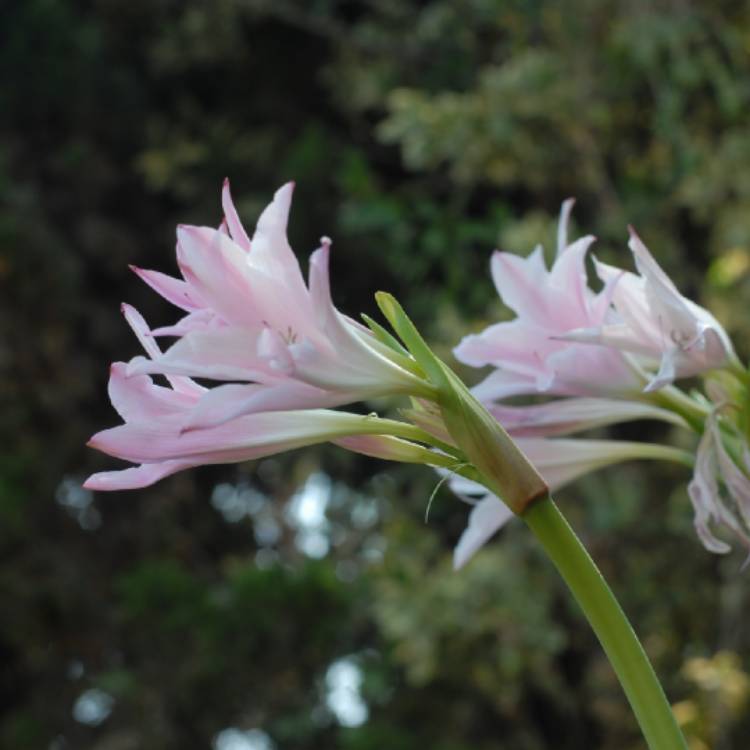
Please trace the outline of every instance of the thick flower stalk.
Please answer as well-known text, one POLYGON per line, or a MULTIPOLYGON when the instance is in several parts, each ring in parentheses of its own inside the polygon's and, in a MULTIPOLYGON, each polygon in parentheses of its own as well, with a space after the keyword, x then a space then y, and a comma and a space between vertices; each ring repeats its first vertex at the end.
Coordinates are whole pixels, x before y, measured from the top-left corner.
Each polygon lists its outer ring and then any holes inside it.
MULTIPOLYGON (((537 470, 546 471, 560 485, 594 463, 611 463, 606 444, 602 440, 587 446, 581 441, 569 441, 567 457, 558 443, 558 461, 543 446, 536 460, 529 456, 536 438, 525 438, 524 451, 477 400, 447 366, 433 354, 404 312, 393 298, 381 293, 377 297, 382 310, 412 355, 437 388, 436 400, 431 403, 416 402, 409 416, 427 431, 460 447, 473 471, 463 473, 463 479, 470 479, 469 491, 479 490, 485 496, 474 508, 469 525, 456 550, 455 560, 458 567, 484 543, 498 526, 514 514, 520 516, 539 542, 567 584, 599 639, 632 707, 649 747, 653 750, 686 750, 687 746, 652 667, 624 613, 592 560, 553 502, 544 478, 537 470), (574 452, 580 453, 578 465, 573 461, 574 452)), ((619 444, 618 449, 624 458, 645 457, 639 444, 619 444)), ((661 447, 663 459, 671 449, 661 447)))
MULTIPOLYGON (((726 331, 709 312, 681 294, 631 227, 629 244, 638 274, 593 260, 603 287, 597 293, 588 286, 585 259, 594 238, 589 236, 568 244, 568 222, 573 201, 565 201, 561 212, 555 261, 548 270, 540 247, 526 258, 497 251, 491 261, 492 278, 503 301, 518 315, 514 320, 490 326, 481 333, 465 337, 455 349, 456 358, 468 365, 495 368, 472 390, 517 441, 553 489, 602 466, 634 458, 668 459, 695 465, 694 476, 688 487, 697 535, 708 550, 725 553, 731 547, 714 533, 721 529, 750 550, 750 451, 747 440, 748 374, 739 361, 726 331), (681 451, 660 445, 566 437, 611 424, 640 419, 657 419, 696 433, 698 446, 695 459, 681 451), (706 377, 706 393, 688 395, 673 385, 677 379, 699 375, 706 377), (506 401, 513 396, 534 397, 536 401, 522 405, 506 401)), ((457 494, 475 505, 468 527, 456 550, 456 566, 460 566, 513 515, 486 488, 456 476, 450 482, 457 494)))

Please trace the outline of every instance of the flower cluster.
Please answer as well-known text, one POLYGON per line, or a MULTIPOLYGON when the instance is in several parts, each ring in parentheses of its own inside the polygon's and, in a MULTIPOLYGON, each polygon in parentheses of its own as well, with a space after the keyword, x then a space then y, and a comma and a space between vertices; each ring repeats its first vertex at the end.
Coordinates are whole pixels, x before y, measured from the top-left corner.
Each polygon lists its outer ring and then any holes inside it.
MULTIPOLYGON (((415 436, 409 425, 329 410, 333 407, 381 395, 402 394, 431 396, 431 388, 417 373, 411 360, 380 341, 371 331, 338 312, 331 300, 328 265, 331 242, 325 237, 310 259, 309 285, 305 284, 297 259, 285 235, 294 185, 283 186, 259 218, 252 240, 241 225, 226 182, 223 191, 224 220, 218 229, 182 225, 177 232, 177 256, 181 280, 156 271, 133 268, 141 279, 186 314, 173 326, 151 330, 137 310, 123 304, 124 315, 148 355, 111 365, 109 397, 125 424, 95 434, 89 445, 113 456, 138 464, 135 468, 92 475, 85 486, 101 490, 127 489, 147 486, 172 473, 200 464, 238 462, 326 440, 341 440, 346 447, 368 453, 382 453, 403 460, 415 460, 415 449, 394 440, 415 436), (163 352, 155 339, 174 336, 177 340, 163 352), (154 384, 151 375, 165 375, 171 387, 154 384), (195 378, 217 381, 214 388, 198 385, 195 378)), ((445 461, 435 453, 433 464, 444 465, 445 461)))
POLYGON ((674 460, 696 467, 688 489, 699 537, 709 550, 725 553, 730 547, 713 532, 718 524, 750 547, 750 473, 748 373, 740 364, 726 332, 709 312, 682 296, 632 229, 630 238, 637 274, 593 261, 602 285, 597 293, 587 283, 586 259, 594 237, 568 242, 567 227, 573 201, 563 204, 555 260, 547 269, 541 247, 526 258, 499 251, 491 259, 492 276, 501 297, 517 316, 463 339, 454 352, 461 363, 493 370, 472 392, 432 352, 396 301, 382 292, 377 299, 400 341, 367 317, 367 327, 340 313, 332 302, 328 270, 331 241, 325 237, 310 258, 308 284, 285 235, 294 185, 284 185, 261 215, 252 237, 243 229, 226 183, 222 195, 224 218, 219 228, 180 226, 177 233, 178 279, 154 270, 133 269, 140 278, 185 314, 173 325, 152 330, 136 309, 123 304, 123 312, 146 354, 111 366, 109 396, 124 423, 93 435, 90 445, 136 466, 92 475, 85 486, 99 491, 145 487, 177 471, 202 464, 243 461, 323 441, 384 459, 429 464, 448 474, 455 492, 475 506, 453 557, 458 568, 514 514, 522 515, 533 502, 585 473, 612 463, 637 458, 674 460), (569 437, 593 428, 636 419, 659 419, 700 434, 696 456, 658 444, 569 437), (333 408, 393 394, 412 399, 400 421, 340 411, 333 408), (676 379, 707 374, 706 394, 688 395, 673 385, 676 379), (156 341, 162 337, 175 339, 165 350, 156 341), (169 386, 155 384, 153 375, 165 377, 169 386), (534 402, 519 405, 518 396, 534 402))
MULTIPOLYGON (((561 437, 625 420, 660 419, 702 434, 689 493, 695 512, 695 527, 704 546, 715 552, 728 552, 729 546, 713 534, 712 523, 730 530, 747 546, 750 515, 750 455, 746 442, 747 428, 735 406, 745 397, 746 374, 724 329, 708 311, 682 296, 631 227, 629 244, 637 274, 593 260, 602 288, 597 294, 588 286, 585 260, 595 238, 588 236, 569 243, 567 233, 572 200, 562 206, 555 260, 548 270, 541 246, 526 258, 505 252, 496 252, 491 260, 492 277, 502 301, 517 314, 513 320, 492 325, 477 335, 466 336, 455 349, 455 357, 469 366, 494 368, 473 391, 527 453, 553 489, 597 467, 634 457, 675 459, 693 464, 692 458, 662 445, 561 437), (709 375, 707 395, 689 396, 673 385, 676 379, 697 375, 709 375), (508 397, 534 396, 536 402, 520 406, 506 402, 508 397)), ((456 490, 478 502, 456 556, 459 563, 512 516, 497 498, 462 478, 452 481, 456 490)))

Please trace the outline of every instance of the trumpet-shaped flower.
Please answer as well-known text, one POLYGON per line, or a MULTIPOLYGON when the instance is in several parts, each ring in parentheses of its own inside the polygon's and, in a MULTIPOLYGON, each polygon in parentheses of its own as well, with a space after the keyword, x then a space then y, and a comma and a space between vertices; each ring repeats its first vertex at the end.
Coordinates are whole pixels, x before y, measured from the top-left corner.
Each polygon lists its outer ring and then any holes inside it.
POLYGON ((293 188, 291 182, 280 189, 261 216, 251 240, 241 225, 225 182, 223 197, 225 219, 220 230, 203 227, 183 226, 178 229, 177 258, 183 279, 175 279, 155 271, 135 269, 139 276, 166 299, 187 312, 175 325, 151 331, 153 336, 176 336, 178 340, 161 355, 149 359, 138 357, 129 364, 128 374, 179 375, 234 382, 212 388, 190 414, 185 427, 191 429, 214 425, 244 414, 275 410, 335 406, 385 394, 425 392, 425 384, 411 372, 409 362, 378 341, 367 329, 339 313, 332 303, 328 272, 331 241, 325 237, 310 259, 309 286, 304 283, 299 264, 287 241, 286 229, 293 188))
POLYGON ((570 342, 562 338, 573 330, 599 328, 612 318, 611 299, 614 288, 614 280, 596 295, 587 287, 585 257, 595 238, 588 236, 567 244, 567 223, 572 202, 568 200, 563 206, 559 226, 557 256, 551 268, 546 268, 542 248, 538 246, 527 259, 508 252, 495 252, 491 262, 492 277, 500 297, 518 315, 514 320, 493 325, 479 334, 465 337, 454 350, 455 357, 463 363, 478 367, 489 365, 497 368, 473 390, 480 400, 487 402, 511 396, 538 393, 553 395, 597 396, 610 393, 634 392, 642 388, 642 380, 624 356, 614 349, 570 342))
POLYGON ((298 411, 276 411, 243 415, 216 426, 188 431, 181 429, 186 414, 196 403, 195 397, 153 384, 147 375, 126 376, 124 363, 114 363, 109 388, 114 405, 126 423, 98 433, 91 438, 89 445, 105 453, 140 465, 134 468, 96 474, 87 480, 85 487, 101 490, 129 489, 147 486, 164 477, 190 467, 207 464, 241 462, 316 443, 369 433, 377 433, 387 429, 383 421, 360 415, 322 409, 298 411))
MULTIPOLYGON (((404 423, 368 416, 323 409, 273 411, 246 414, 203 429, 185 430, 184 425, 205 396, 206 390, 186 378, 171 376, 171 387, 157 386, 148 375, 128 374, 126 363, 112 364, 109 383, 109 397, 125 423, 95 434, 89 442, 90 447, 138 465, 130 468, 94 474, 84 483, 86 488, 98 490, 116 490, 146 487, 171 474, 198 465, 241 462, 321 442, 332 441, 352 450, 397 461, 425 463, 440 466, 450 466, 454 460, 397 436, 414 438, 416 429, 404 423)), ((137 322, 139 318, 132 309, 127 312, 137 322)))
POLYGON ((420 460, 439 465, 446 460, 418 446, 394 439, 410 426, 353 414, 334 413, 326 408, 377 396, 404 393, 423 396, 431 394, 430 386, 417 374, 412 360, 380 342, 370 331, 338 312, 331 300, 328 272, 330 241, 325 238, 310 260, 309 285, 305 285, 297 260, 286 239, 286 228, 293 185, 283 186, 262 214, 251 240, 241 225, 226 183, 223 190, 224 221, 220 228, 179 227, 177 251, 181 280, 155 271, 136 269, 136 273, 163 297, 187 313, 174 325, 152 331, 136 310, 124 304, 123 312, 148 355, 112 365, 108 394, 125 424, 96 434, 89 444, 102 451, 140 465, 134 468, 94 475, 85 484, 94 489, 121 489, 146 486, 181 469, 200 464, 241 461, 317 442, 383 433, 392 439, 352 441, 351 449, 366 451, 386 450, 394 460, 420 460), (159 336, 178 338, 164 353, 156 342, 159 336), (198 384, 192 378, 228 381, 210 389, 198 384), (166 375, 170 388, 153 384, 152 374, 166 375))
POLYGON ((569 340, 602 344, 639 355, 647 365, 656 364, 658 369, 646 387, 646 391, 655 391, 679 378, 694 375, 738 361, 726 331, 708 311, 681 295, 631 227, 629 246, 634 256, 638 275, 598 262, 595 267, 601 280, 612 289, 612 302, 617 313, 617 318, 612 316, 600 325, 568 334, 569 340))

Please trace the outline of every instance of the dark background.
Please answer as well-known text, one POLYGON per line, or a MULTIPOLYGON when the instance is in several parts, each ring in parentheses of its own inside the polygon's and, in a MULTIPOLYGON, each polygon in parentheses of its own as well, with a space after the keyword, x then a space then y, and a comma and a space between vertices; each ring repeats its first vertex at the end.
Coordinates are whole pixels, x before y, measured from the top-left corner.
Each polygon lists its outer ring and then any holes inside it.
MULTIPOLYGON (((442 488, 425 523, 425 506, 437 480, 428 469, 393 467, 324 446, 241 466, 207 467, 180 474, 144 491, 93 496, 79 488, 85 476, 115 463, 83 446, 90 434, 117 421, 105 395, 108 363, 139 353, 118 304, 132 302, 154 326, 174 320, 175 312, 128 272, 129 263, 173 273, 176 223, 218 224, 221 180, 228 175, 248 229, 278 185, 298 181, 289 235, 304 265, 322 233, 334 237, 333 281, 336 303, 347 313, 374 312, 373 292, 393 291, 444 356, 463 334, 509 314, 496 298, 487 269, 494 246, 526 254, 538 240, 551 249, 559 202, 576 195, 575 227, 599 236, 598 256, 628 266, 625 224, 632 222, 682 289, 714 310, 746 357, 750 292, 750 4, 743 2, 384 0, 292 2, 281 0, 97 0, 3 0, 0 5, 0 747, 16 750, 215 748, 219 750, 381 750, 516 750, 642 747, 633 718, 594 637, 549 564, 520 524, 513 524, 458 575, 451 572, 451 549, 466 521, 467 509, 442 488)), ((693 533, 684 469, 628 464, 585 478, 559 498, 629 613, 697 750, 748 747, 750 698, 747 573, 740 574, 741 552, 722 560, 703 551, 693 533)), ((672 440, 670 433, 639 423, 612 433, 632 439, 672 440)))

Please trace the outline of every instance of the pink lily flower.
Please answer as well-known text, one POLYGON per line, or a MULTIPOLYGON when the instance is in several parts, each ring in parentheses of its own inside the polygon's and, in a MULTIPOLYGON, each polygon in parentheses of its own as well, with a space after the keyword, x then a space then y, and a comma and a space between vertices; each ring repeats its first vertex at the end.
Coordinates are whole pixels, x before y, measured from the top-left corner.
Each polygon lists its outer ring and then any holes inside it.
MULTIPOLYGON (((585 474, 613 464, 635 459, 658 459, 690 463, 690 456, 674 448, 645 443, 603 440, 529 438, 519 437, 515 443, 532 462, 552 491, 559 489, 585 474)), ((460 497, 473 506, 467 527, 460 538, 454 551, 454 568, 459 569, 508 521, 515 516, 511 510, 498 498, 481 485, 461 476, 453 475, 449 482, 451 489, 460 497)))
MULTIPOLYGON (((378 433, 396 425, 361 415, 322 409, 265 412, 243 415, 216 426, 187 431, 182 428, 186 417, 199 401, 200 395, 155 385, 148 375, 127 375, 125 363, 113 363, 108 391, 113 404, 124 421, 122 425, 99 432, 88 441, 90 446, 110 455, 140 465, 131 468, 94 474, 83 485, 89 489, 102 490, 131 489, 145 487, 169 475, 191 467, 208 464, 242 462, 309 445, 355 435, 378 433)), ((410 453, 419 449, 404 441, 402 446, 410 453)), ((395 445, 393 459, 400 459, 395 445)))
POLYGON ((610 304, 615 282, 609 284, 597 295, 587 287, 585 257, 595 238, 588 236, 567 244, 567 222, 573 201, 565 201, 561 213, 558 234, 557 256, 550 270, 546 269, 541 246, 526 258, 507 252, 494 252, 491 263, 492 277, 498 292, 506 305, 516 312, 515 320, 492 325, 479 334, 465 337, 453 352, 459 361, 477 367, 491 365, 498 368, 474 389, 475 395, 485 403, 511 396, 537 393, 556 395, 592 396, 639 391, 643 386, 640 376, 620 352, 609 348, 573 343, 562 339, 571 331, 601 327, 612 318, 610 304))
POLYGON ((648 364, 655 363, 659 368, 644 390, 648 392, 655 391, 679 378, 691 376, 738 361, 727 333, 711 313, 680 294, 672 282, 631 227, 629 246, 634 256, 638 275, 598 262, 595 268, 606 287, 612 287, 612 302, 618 314, 598 325, 567 333, 566 338, 573 341, 601 344, 638 355, 648 364))
POLYGON ((354 451, 387 453, 392 459, 446 465, 445 457, 400 438, 414 438, 412 425, 326 409, 375 396, 404 393, 423 397, 433 395, 433 388, 419 376, 412 360, 380 342, 369 330, 339 313, 331 301, 328 273, 330 240, 326 239, 310 259, 309 286, 305 285, 298 263, 285 235, 293 185, 283 186, 262 214, 251 241, 241 225, 225 183, 223 197, 225 219, 219 230, 202 227, 179 227, 177 251, 181 280, 155 271, 136 269, 136 273, 162 296, 187 313, 174 325, 152 331, 136 310, 123 304, 125 316, 148 355, 112 365, 108 395, 125 423, 96 434, 89 445, 139 466, 119 471, 96 474, 87 480, 85 487, 106 490, 145 487, 177 471, 196 465, 242 461, 323 441, 340 440, 354 451), (239 381, 206 388, 192 380, 197 377, 220 381, 239 381), (159 335, 178 338, 164 353, 156 342, 159 335), (171 387, 153 384, 151 374, 165 375, 171 387))
POLYGON ((179 339, 162 354, 148 359, 138 356, 128 365, 128 374, 160 374, 207 378, 219 381, 240 381, 211 388, 187 416, 186 429, 213 426, 242 415, 266 411, 335 406, 393 393, 426 393, 425 383, 411 371, 411 362, 380 343, 369 330, 339 313, 331 301, 328 268, 331 241, 325 237, 310 259, 309 288, 304 282, 299 264, 285 237, 293 184, 284 185, 261 215, 251 241, 240 223, 226 182, 223 193, 225 220, 220 229, 185 226, 178 228, 177 258, 183 278, 178 280, 155 271, 136 269, 136 273, 166 299, 188 313, 174 325, 152 331, 152 336, 175 336, 179 339))
MULTIPOLYGON (((403 438, 415 438, 414 427, 405 423, 324 409, 289 410, 247 414, 204 429, 186 430, 184 426, 209 391, 187 377, 168 375, 170 387, 155 385, 149 375, 129 374, 127 363, 118 362, 111 365, 108 393, 124 424, 96 433, 88 443, 91 447, 113 456, 139 465, 130 468, 93 474, 83 485, 88 489, 105 491, 144 488, 178 471, 205 464, 241 462, 317 443, 331 441, 354 451, 402 462, 414 462, 442 466, 452 465, 454 460, 403 438)), ((123 306, 126 318, 151 357, 160 356, 160 352, 142 317, 131 307, 123 306)))

